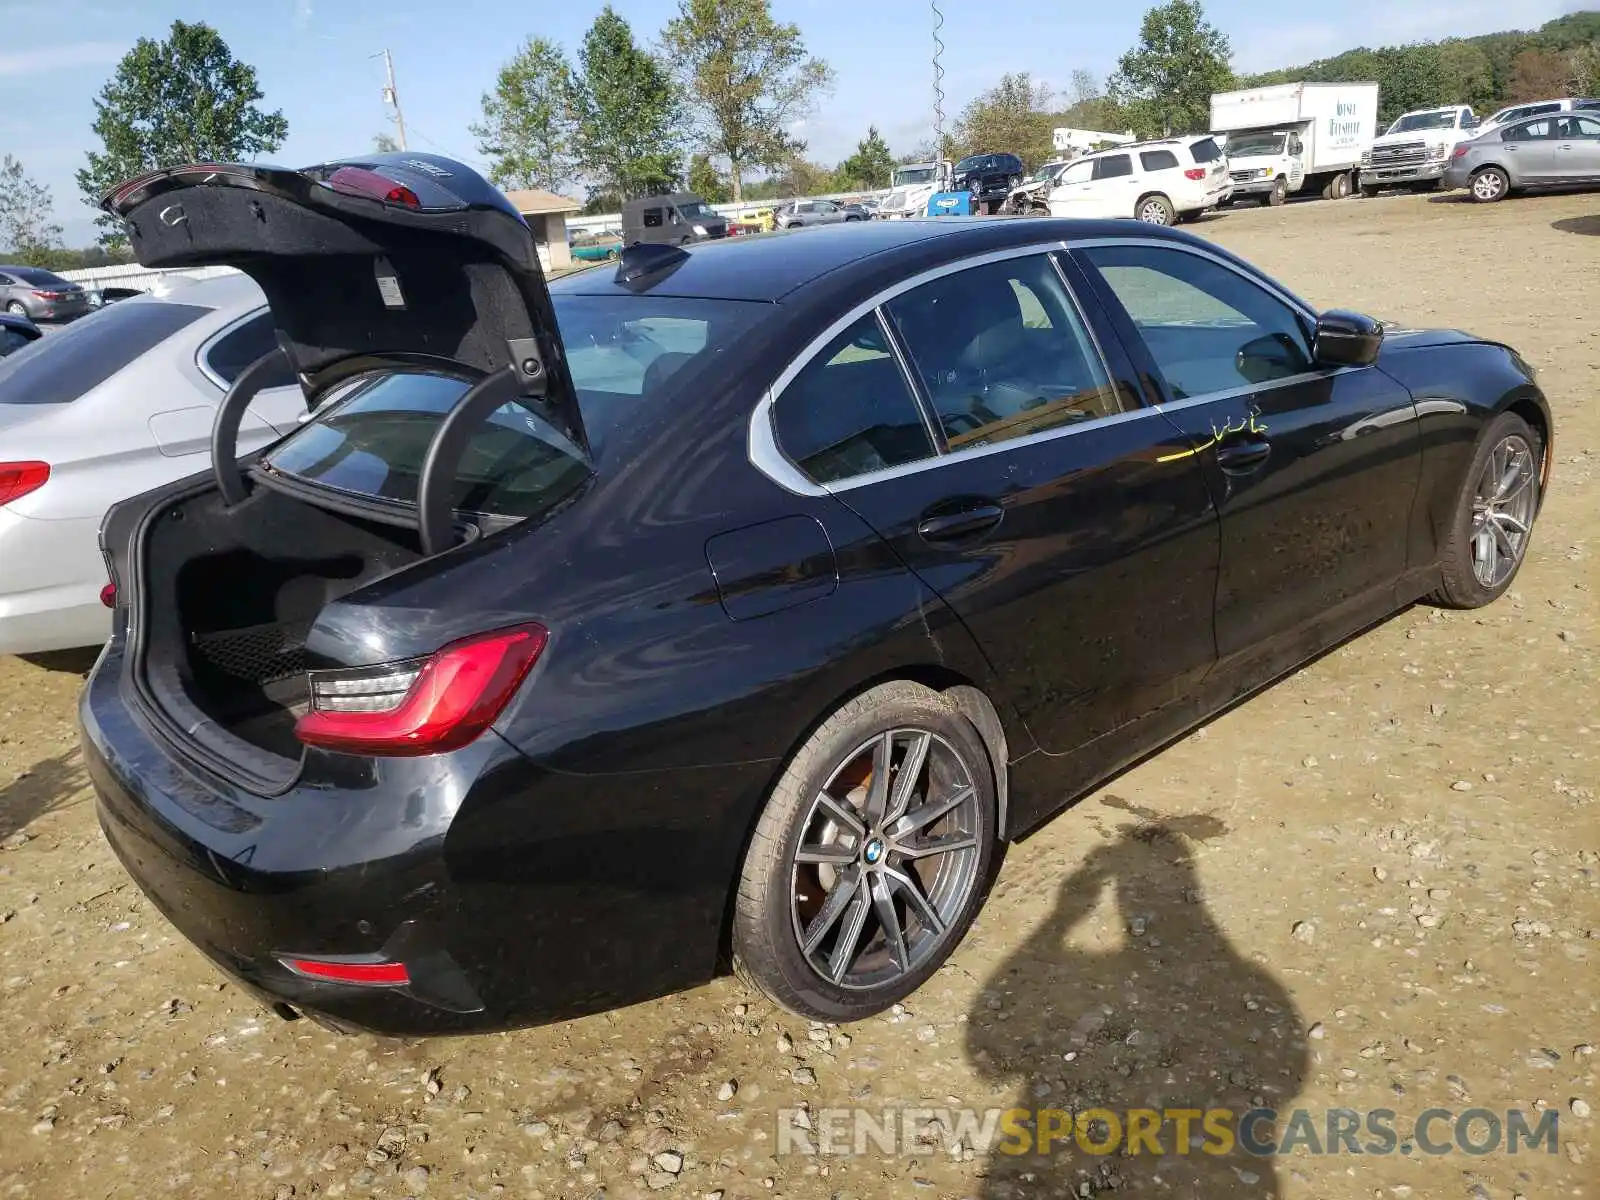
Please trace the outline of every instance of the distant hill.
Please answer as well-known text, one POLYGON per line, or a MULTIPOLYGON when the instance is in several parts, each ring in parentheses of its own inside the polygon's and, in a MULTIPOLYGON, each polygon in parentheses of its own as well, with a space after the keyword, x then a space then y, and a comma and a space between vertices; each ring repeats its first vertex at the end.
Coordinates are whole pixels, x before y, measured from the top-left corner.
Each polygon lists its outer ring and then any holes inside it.
POLYGON ((1348 82, 1377 80, 1380 84, 1380 123, 1387 123, 1407 110, 1461 103, 1471 104, 1481 116, 1506 104, 1561 95, 1600 95, 1600 9, 1560 16, 1534 31, 1508 31, 1429 43, 1353 49, 1328 59, 1239 78, 1241 88, 1300 81, 1348 82))

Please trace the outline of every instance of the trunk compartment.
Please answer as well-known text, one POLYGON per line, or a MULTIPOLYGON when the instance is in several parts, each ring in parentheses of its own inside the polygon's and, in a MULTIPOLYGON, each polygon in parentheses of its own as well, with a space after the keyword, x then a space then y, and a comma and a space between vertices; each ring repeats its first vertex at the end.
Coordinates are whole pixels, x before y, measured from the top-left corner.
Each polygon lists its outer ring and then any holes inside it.
POLYGON ((140 556, 142 649, 137 666, 149 701, 177 732, 262 782, 286 786, 296 774, 302 749, 292 730, 308 699, 307 671, 340 665, 308 652, 305 641, 320 612, 330 603, 422 558, 417 531, 333 512, 259 485, 243 503, 228 509, 215 489, 162 505, 145 526, 140 556))

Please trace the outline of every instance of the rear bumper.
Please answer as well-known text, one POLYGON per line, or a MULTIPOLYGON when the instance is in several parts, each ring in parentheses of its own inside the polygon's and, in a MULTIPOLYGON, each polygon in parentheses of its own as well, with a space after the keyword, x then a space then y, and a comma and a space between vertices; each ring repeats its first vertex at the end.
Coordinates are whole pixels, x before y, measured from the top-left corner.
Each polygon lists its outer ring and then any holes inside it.
POLYGON ((35 300, 29 314, 36 319, 52 321, 63 321, 75 319, 88 313, 91 307, 87 298, 76 301, 53 301, 35 300))
MULTIPOLYGON (((188 763, 122 698, 123 642, 111 642, 88 681, 79 707, 85 767, 97 793, 100 823, 112 850, 154 906, 209 959, 268 1006, 285 1005, 343 1027, 403 1036, 493 1031, 572 1017, 649 998, 704 981, 715 973, 725 907, 749 812, 741 807, 738 822, 709 820, 672 789, 707 781, 705 772, 662 772, 657 783, 545 772, 492 732, 456 753, 408 760, 370 760, 331 755, 315 771, 319 786, 298 785, 271 799, 250 795, 188 763), (412 984, 399 988, 328 983, 297 975, 282 959, 369 956, 405 963, 412 984)), ((731 796, 748 796, 747 780, 735 770, 720 780, 731 796)))

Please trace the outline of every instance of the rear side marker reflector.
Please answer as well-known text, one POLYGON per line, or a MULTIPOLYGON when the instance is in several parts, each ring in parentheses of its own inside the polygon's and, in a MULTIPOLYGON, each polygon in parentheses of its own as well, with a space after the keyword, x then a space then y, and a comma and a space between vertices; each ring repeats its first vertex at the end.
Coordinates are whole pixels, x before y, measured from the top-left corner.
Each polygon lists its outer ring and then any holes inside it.
POLYGON ((410 984, 409 971, 403 962, 346 961, 285 958, 280 960, 291 971, 304 977, 329 982, 363 986, 405 987, 410 984))
POLYGON ((116 588, 114 583, 108 583, 101 589, 100 596, 101 603, 106 607, 114 610, 116 601, 116 588))
POLYGON ((418 756, 455 750, 472 742, 493 723, 537 661, 549 637, 544 627, 532 623, 453 642, 428 658, 346 671, 320 671, 310 673, 310 710, 296 722, 295 735, 305 745, 344 753, 380 756, 418 756))
POLYGON ((0 462, 0 506, 21 498, 40 488, 49 480, 50 466, 46 463, 38 461, 0 462))

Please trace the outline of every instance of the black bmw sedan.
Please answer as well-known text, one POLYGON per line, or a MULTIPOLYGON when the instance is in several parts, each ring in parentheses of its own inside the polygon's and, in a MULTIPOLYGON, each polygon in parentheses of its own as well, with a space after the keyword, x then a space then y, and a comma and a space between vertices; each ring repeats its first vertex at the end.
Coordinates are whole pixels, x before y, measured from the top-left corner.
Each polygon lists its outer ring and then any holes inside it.
POLYGON ((576 1015, 694 985, 730 964, 782 1006, 827 1021, 877 1014, 931 977, 973 922, 1005 846, 1097 784, 1319 653, 1415 600, 1479 607, 1506 590, 1526 553, 1551 461, 1551 415, 1530 368, 1508 347, 1458 332, 1417 332, 1310 305, 1245 262, 1185 233, 1132 223, 1020 220, 865 223, 687 247, 631 247, 617 262, 545 284, 528 228, 498 193, 458 162, 402 153, 295 170, 207 163, 134 179, 106 200, 148 266, 235 265, 259 280, 269 302, 280 348, 242 373, 217 413, 212 470, 114 507, 103 527, 116 627, 80 702, 85 751, 107 839, 152 902, 203 952, 282 1015, 394 1033, 490 1030, 576 1015), (241 459, 233 443, 250 397, 289 367, 303 385, 309 418, 277 443, 241 459))

